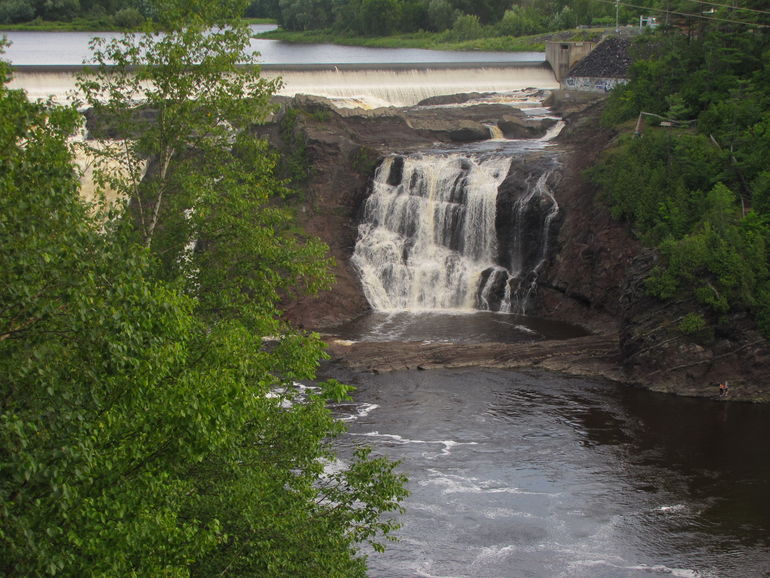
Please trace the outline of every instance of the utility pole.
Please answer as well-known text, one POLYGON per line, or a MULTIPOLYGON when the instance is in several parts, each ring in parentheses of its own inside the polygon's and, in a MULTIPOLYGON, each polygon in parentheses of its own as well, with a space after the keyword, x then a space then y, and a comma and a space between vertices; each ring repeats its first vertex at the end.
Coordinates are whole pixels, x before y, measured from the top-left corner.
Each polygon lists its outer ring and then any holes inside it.
POLYGON ((619 0, 615 0, 616 16, 616 27, 615 29, 616 35, 619 35, 619 0))

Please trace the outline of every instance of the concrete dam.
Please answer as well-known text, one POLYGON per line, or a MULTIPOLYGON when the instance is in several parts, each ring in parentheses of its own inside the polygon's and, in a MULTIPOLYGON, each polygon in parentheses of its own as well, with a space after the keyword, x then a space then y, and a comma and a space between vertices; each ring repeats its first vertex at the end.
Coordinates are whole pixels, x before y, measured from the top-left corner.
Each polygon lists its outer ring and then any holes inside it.
MULTIPOLYGON (((508 92, 527 88, 554 89, 559 86, 550 64, 544 60, 504 62, 377 63, 373 64, 352 63, 342 64, 265 64, 261 66, 263 77, 270 78, 280 77, 284 84, 278 95, 312 94, 326 97, 339 102, 339 106, 357 106, 368 108, 383 106, 411 106, 428 97, 471 92, 508 92)), ((13 77, 10 87, 25 89, 31 99, 45 99, 52 96, 61 102, 76 98, 76 80, 78 75, 87 74, 88 68, 81 65, 22 65, 13 67, 13 77)))

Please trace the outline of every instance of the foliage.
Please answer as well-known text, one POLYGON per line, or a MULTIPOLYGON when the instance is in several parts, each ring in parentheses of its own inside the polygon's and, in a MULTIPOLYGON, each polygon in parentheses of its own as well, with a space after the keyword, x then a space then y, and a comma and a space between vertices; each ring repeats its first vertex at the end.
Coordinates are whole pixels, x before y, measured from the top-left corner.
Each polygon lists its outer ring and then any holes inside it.
POLYGON ((540 17, 536 10, 532 7, 515 6, 509 10, 506 10, 497 27, 499 34, 509 36, 521 36, 530 35, 543 32, 545 28, 540 19, 540 17))
POLYGON ((0 5, 0 24, 5 24, 30 21, 34 18, 35 14, 34 8, 29 0, 8 0, 0 5))
POLYGON ((116 26, 122 29, 134 29, 140 27, 144 21, 144 17, 136 8, 130 7, 119 10, 114 16, 114 21, 116 26))
POLYGON ((679 324, 679 331, 688 335, 693 335, 703 330, 706 326, 706 321, 701 315, 694 313, 688 313, 679 324))
POLYGON ((725 162, 724 153, 707 138, 699 135, 676 135, 670 132, 650 131, 642 138, 628 137, 622 141, 622 145, 610 151, 599 165, 590 172, 592 178, 605 192, 614 217, 632 223, 645 242, 654 245, 671 236, 680 238, 701 218, 704 207, 703 201, 725 162))
MULTIPOLYGON (((676 31, 646 36, 636 43, 630 82, 612 92, 603 121, 612 124, 637 117, 642 111, 676 119, 698 119, 696 132, 648 127, 639 138, 624 137, 589 174, 600 185, 615 217, 628 221, 644 242, 659 249, 664 261, 648 280, 648 289, 663 300, 689 295, 715 315, 748 308, 768 336, 770 324, 766 299, 769 277, 770 206, 768 200, 767 158, 770 153, 770 100, 766 94, 770 37, 765 29, 757 29, 748 34, 744 28, 722 25, 705 28, 700 36, 689 39, 676 31)), ((649 116, 638 117, 646 125, 649 116)))
MULTIPOLYGON (((326 468, 334 459, 332 440, 344 430, 327 409, 327 399, 342 400, 348 389, 334 381, 311 390, 297 385, 312 378, 324 348, 318 336, 296 331, 282 321, 277 302, 287 292, 326 284, 325 247, 298 234, 279 202, 284 189, 273 175, 274 158, 248 128, 265 111, 272 84, 263 82, 253 69, 237 67, 248 35, 238 26, 214 29, 190 12, 207 4, 175 1, 168 6, 182 21, 163 16, 164 34, 148 33, 96 45, 96 61, 116 63, 113 75, 104 67, 81 83, 113 146, 95 149, 98 184, 120 192, 127 203, 108 210, 84 205, 68 139, 80 119, 75 108, 52 108, 28 102, 22 92, 0 87, 0 351, 3 380, 0 396, 0 568, 7 575, 131 576, 248 575, 273 576, 363 576, 366 568, 359 544, 369 541, 376 550, 398 524, 380 515, 400 509, 405 481, 392 463, 362 450, 344 467, 326 468)), ((214 2, 207 15, 224 19, 232 7, 214 2)))
POLYGON ((283 151, 279 158, 277 166, 279 174, 288 179, 290 186, 296 190, 301 190, 303 184, 308 180, 310 164, 307 157, 306 144, 302 135, 297 129, 298 118, 303 112, 296 108, 287 108, 279 124, 281 137, 288 150, 283 151))
POLYGON ((614 16, 611 8, 597 0, 581 0, 577 1, 557 0, 534 3, 523 0, 415 0, 279 0, 278 10, 268 7, 269 0, 256 0, 252 6, 259 4, 260 15, 275 15, 282 27, 289 31, 333 29, 338 33, 366 36, 410 33, 423 30, 442 32, 456 28, 455 36, 464 39, 528 34, 573 27, 577 24, 590 24, 593 18, 614 16), (374 13, 380 16, 378 20, 373 18, 374 13))
MULTIPOLYGON (((239 16, 275 19, 288 31, 333 29, 339 34, 367 35, 380 33, 366 32, 374 22, 360 17, 366 12, 374 12, 376 5, 381 7, 380 16, 388 23, 384 28, 399 34, 423 31, 441 32, 450 29, 458 16, 466 15, 477 16, 489 36, 510 36, 512 28, 550 32, 591 25, 615 27, 616 5, 605 0, 460 0, 300 0, 246 0, 239 4, 239 16), (506 11, 517 16, 516 22, 505 16, 506 11)), ((137 9, 144 18, 155 19, 168 11, 167 1, 162 0, 4 0, 0 5, 25 6, 23 11, 14 10, 16 21, 29 22, 36 18, 45 21, 64 19, 69 22, 89 20, 95 30, 98 23, 108 28, 116 26, 113 16, 124 9, 137 9)), ((623 3, 618 12, 620 25, 635 25, 640 15, 654 15, 666 23, 670 21, 696 32, 704 16, 686 1, 639 0, 634 4, 623 3)), ((759 0, 747 0, 744 5, 721 8, 707 18, 723 18, 740 21, 761 21, 761 13, 750 11, 755 3, 754 9, 764 9, 759 0)))
POLYGON ((447 0, 430 0, 428 7, 428 14, 429 30, 436 32, 441 32, 450 28, 454 22, 456 15, 455 10, 447 0))
POLYGON ((482 37, 484 32, 478 16, 464 14, 457 17, 448 36, 453 40, 458 41, 463 41, 474 40, 482 37))
POLYGON ((324 28, 332 25, 332 19, 331 0, 279 0, 281 24, 289 30, 306 30, 316 28, 324 28))
POLYGON ((342 45, 348 45, 393 48, 417 48, 443 50, 486 51, 543 51, 545 47, 544 39, 540 36, 515 38, 498 36, 492 37, 483 37, 475 40, 458 42, 450 39, 451 30, 440 33, 421 32, 393 35, 384 37, 358 36, 334 32, 330 30, 298 32, 288 32, 283 29, 260 34, 260 38, 270 38, 292 43, 334 43, 342 45))
POLYGON ((359 17, 361 24, 361 32, 365 35, 388 35, 397 30, 401 22, 402 12, 402 3, 397 0, 364 0, 361 4, 359 17))

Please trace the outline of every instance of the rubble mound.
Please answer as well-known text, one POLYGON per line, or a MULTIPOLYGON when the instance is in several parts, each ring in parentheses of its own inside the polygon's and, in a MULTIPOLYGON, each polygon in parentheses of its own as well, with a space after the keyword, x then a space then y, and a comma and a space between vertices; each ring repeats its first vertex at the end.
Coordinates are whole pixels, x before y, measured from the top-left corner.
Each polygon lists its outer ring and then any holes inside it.
POLYGON ((627 78, 631 60, 629 48, 631 43, 629 40, 616 37, 610 37, 601 42, 591 53, 573 67, 569 73, 569 77, 614 78, 627 78))

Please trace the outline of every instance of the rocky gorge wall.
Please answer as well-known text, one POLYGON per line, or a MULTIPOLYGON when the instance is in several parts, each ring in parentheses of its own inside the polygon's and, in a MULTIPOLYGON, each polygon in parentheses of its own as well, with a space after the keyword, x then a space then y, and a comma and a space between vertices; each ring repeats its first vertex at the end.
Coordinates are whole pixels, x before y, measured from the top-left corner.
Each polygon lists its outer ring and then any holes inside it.
MULTIPOLYGON (((597 96, 556 91, 547 102, 567 123, 556 142, 560 152, 560 174, 550 184, 560 208, 559 225, 553 237, 551 255, 538 277, 538 287, 528 311, 532 314, 581 324, 597 336, 594 350, 590 339, 582 342, 582 357, 571 347, 570 359, 558 361, 558 352, 536 356, 539 365, 574 373, 588 372, 662 391, 701 396, 716 396, 718 381, 730 380, 732 399, 766 399, 770 380, 770 350, 747 316, 735 313, 710 340, 699 342, 677 330, 675 321, 697 306, 693 303, 662 303, 645 295, 643 281, 657 257, 640 245, 626 225, 613 220, 584 174, 617 134, 598 125, 603 103, 597 96), (607 350, 607 343, 617 343, 615 352, 607 350)), ((507 105, 486 104, 451 108, 382 109, 373 111, 336 109, 322 98, 300 96, 286 102, 272 124, 260 129, 280 149, 289 152, 301 145, 303 160, 308 169, 303 187, 306 197, 299 207, 299 220, 307 232, 325 240, 336 260, 334 289, 285 305, 286 316, 302 327, 323 330, 366 312, 369 308, 350 258, 355 244, 360 209, 376 165, 384 155, 421 150, 443 143, 475 142, 489 138, 489 123, 497 125, 509 139, 541 137, 553 122, 535 121, 507 105)), ((528 361, 503 355, 498 349, 486 363, 476 349, 469 364, 517 366, 528 361)), ((459 363, 459 356, 441 350, 441 357, 459 363)), ((422 366, 434 366, 441 361, 423 359, 422 366)), ((511 180, 515 171, 526 170, 513 162, 511 180)))

